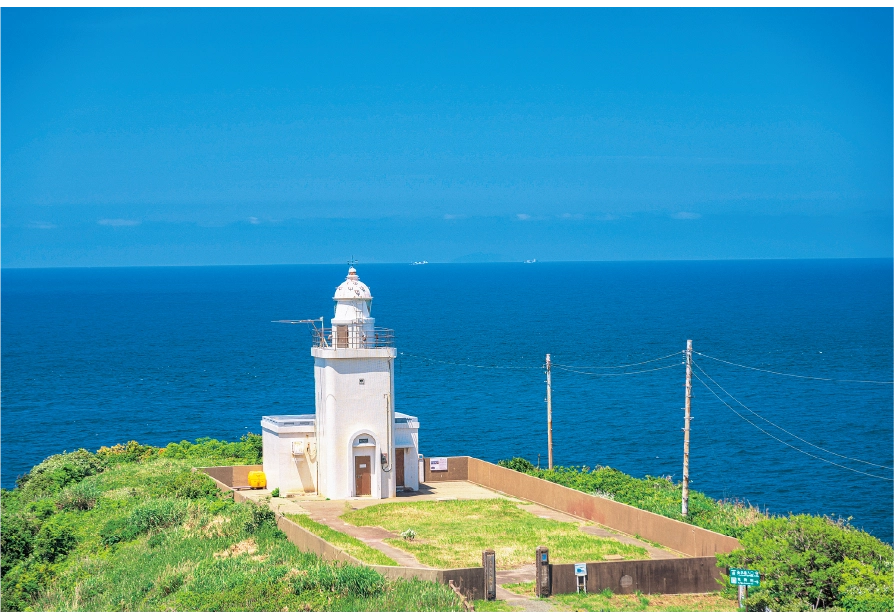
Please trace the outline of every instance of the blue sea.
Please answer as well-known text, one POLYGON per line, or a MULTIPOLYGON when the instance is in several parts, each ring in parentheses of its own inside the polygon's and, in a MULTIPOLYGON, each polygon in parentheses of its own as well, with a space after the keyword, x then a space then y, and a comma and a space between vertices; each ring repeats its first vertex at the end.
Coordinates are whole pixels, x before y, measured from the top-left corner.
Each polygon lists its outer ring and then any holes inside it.
MULTIPOLYGON (((421 418, 421 451, 429 456, 466 454, 492 461, 519 455, 546 464, 545 354, 552 354, 554 440, 556 464, 614 467, 630 474, 682 477, 684 374, 682 354, 687 339, 693 340, 696 379, 692 383, 691 486, 717 498, 740 499, 776 514, 805 512, 850 518, 852 523, 891 543, 894 464, 891 384, 892 377, 892 260, 858 260, 358 265, 359 277, 371 287, 376 324, 397 331, 396 409, 421 418), (764 370, 816 378, 787 377, 764 370)), ((310 332, 302 325, 279 325, 272 320, 332 317, 334 289, 345 277, 347 265, 176 268, 4 269, 2 275, 2 487, 50 454, 135 440, 156 445, 208 436, 232 440, 249 431, 259 433, 261 415, 314 412, 310 332)))

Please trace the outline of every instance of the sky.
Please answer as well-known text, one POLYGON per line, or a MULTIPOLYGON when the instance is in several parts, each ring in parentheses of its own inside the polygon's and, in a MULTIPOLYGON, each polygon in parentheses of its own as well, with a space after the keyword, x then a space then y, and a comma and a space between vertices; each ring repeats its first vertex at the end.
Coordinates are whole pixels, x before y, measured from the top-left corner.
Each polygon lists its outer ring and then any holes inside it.
POLYGON ((1 9, 0 68, 2 131, 0 138, 0 265, 7 267, 205 265, 364 262, 440 262, 891 257, 894 246, 892 122, 892 9, 261 9, 1 9))

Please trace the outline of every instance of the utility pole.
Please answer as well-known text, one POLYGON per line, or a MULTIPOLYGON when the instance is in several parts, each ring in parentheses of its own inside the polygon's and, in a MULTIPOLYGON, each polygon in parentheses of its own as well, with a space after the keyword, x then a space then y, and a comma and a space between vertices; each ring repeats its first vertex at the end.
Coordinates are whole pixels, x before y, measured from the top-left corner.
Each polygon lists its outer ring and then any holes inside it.
POLYGON ((689 456, 690 434, 691 408, 691 390, 692 368, 692 341, 687 339, 687 345, 685 353, 686 359, 685 397, 684 438, 683 478, 682 491, 682 508, 681 513, 684 518, 688 515, 689 497, 689 456))
POLYGON ((550 354, 546 354, 546 373, 547 395, 546 399, 547 405, 548 437, 548 467, 551 471, 553 468, 553 449, 552 426, 552 411, 551 388, 551 363, 550 354))

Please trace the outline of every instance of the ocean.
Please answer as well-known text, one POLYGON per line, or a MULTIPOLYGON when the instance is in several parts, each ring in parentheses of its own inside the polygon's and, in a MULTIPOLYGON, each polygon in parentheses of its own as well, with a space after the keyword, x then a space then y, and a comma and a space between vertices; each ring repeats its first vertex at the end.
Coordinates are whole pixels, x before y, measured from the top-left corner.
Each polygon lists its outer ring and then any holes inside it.
MULTIPOLYGON (((359 277, 371 287, 376 325, 395 329, 397 350, 395 409, 420 417, 420 451, 427 456, 470 455, 491 461, 518 456, 546 465, 545 353, 552 356, 554 454, 557 465, 610 466, 636 476, 682 477, 684 380, 683 349, 690 338, 694 348, 690 486, 716 498, 739 499, 778 514, 805 512, 840 517, 892 543, 892 437, 892 331, 893 260, 850 260, 357 265, 359 277)), ((16 477, 50 454, 135 440, 156 445, 202 437, 236 439, 246 432, 259 432, 261 415, 314 412, 311 337, 305 325, 282 325, 272 320, 332 317, 334 288, 346 277, 347 265, 56 269, 3 269, 2 274, 2 431, 2 486, 13 487, 16 477)))

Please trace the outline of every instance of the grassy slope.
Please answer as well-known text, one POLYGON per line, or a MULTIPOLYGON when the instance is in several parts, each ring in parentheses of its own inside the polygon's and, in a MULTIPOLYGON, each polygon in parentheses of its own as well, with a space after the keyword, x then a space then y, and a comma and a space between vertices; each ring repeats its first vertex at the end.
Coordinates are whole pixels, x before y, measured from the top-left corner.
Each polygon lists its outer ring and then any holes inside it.
POLYGON ((359 560, 373 565, 400 566, 397 562, 386 555, 355 538, 312 520, 307 515, 293 514, 285 514, 289 519, 359 560))
POLYGON ((190 472, 193 466, 258 462, 261 437, 249 438, 239 443, 223 444, 217 441, 172 445, 164 450, 131 444, 93 454, 83 451, 55 456, 35 467, 16 489, 2 491, 3 551, 2 610, 285 610, 459 610, 459 602, 448 586, 416 581, 388 581, 369 568, 331 564, 297 550, 275 526, 273 513, 264 508, 232 502, 232 494, 219 492, 207 475, 190 472))
POLYGON ((646 549, 600 538, 580 532, 576 523, 567 523, 538 517, 517 507, 515 502, 503 499, 398 503, 371 506, 341 515, 345 522, 361 526, 377 526, 399 533, 411 528, 417 535, 414 540, 389 539, 389 543, 414 555, 423 563, 440 568, 450 568, 480 566, 482 549, 495 549, 498 568, 514 568, 530 562, 537 545, 549 546, 554 563, 573 562, 583 559, 598 560, 609 554, 621 555, 626 559, 644 559, 648 557, 646 549))

